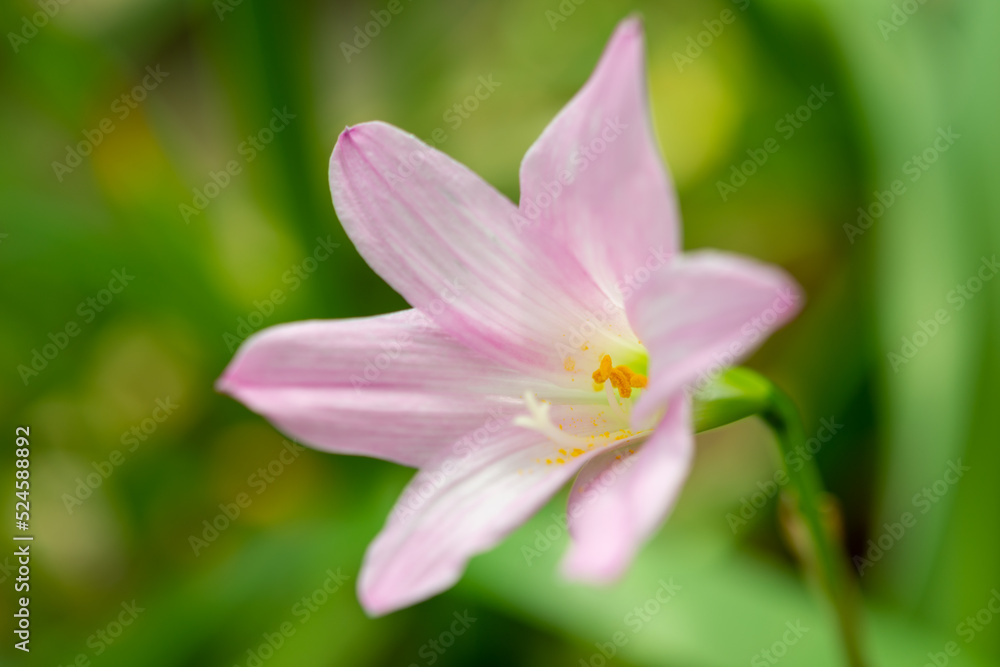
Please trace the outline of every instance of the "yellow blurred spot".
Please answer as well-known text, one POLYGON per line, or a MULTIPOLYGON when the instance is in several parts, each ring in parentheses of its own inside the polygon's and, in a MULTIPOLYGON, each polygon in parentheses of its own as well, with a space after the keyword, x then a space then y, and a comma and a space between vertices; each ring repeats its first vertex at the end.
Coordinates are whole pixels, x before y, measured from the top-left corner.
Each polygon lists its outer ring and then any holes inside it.
MULTIPOLYGON (((738 67, 718 66, 716 58, 727 58, 726 47, 731 48, 733 62, 738 63, 736 52, 744 48, 737 39, 719 40, 715 49, 679 70, 673 56, 674 49, 664 46, 650 53, 650 94, 657 134, 674 177, 681 189, 698 182, 728 159, 745 113, 745 106, 737 85, 738 67), (728 71, 733 71, 736 76, 726 77, 728 71), (677 100, 685 100, 685 104, 678 104, 677 100)), ((681 43, 693 26, 678 26, 677 42, 681 43)), ((736 38, 737 26, 728 28, 736 38)))

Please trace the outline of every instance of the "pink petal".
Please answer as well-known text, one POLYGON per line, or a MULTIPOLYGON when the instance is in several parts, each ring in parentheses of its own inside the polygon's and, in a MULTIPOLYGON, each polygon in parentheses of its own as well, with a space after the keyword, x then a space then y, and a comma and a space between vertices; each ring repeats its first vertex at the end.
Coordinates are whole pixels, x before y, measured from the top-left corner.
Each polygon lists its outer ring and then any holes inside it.
POLYGON ((547 247, 551 257, 570 252, 587 266, 609 296, 621 304, 630 291, 625 283, 644 264, 658 266, 679 249, 681 232, 675 194, 657 144, 649 112, 643 31, 639 20, 631 17, 618 26, 589 81, 555 118, 525 155, 520 172, 521 194, 520 210, 527 224, 523 229, 547 247))
POLYGON ((457 582, 471 557, 491 548, 542 506, 588 460, 603 450, 597 450, 567 461, 562 465, 537 463, 536 459, 552 457, 557 447, 534 431, 512 426, 490 432, 483 438, 472 438, 464 445, 442 455, 418 474, 404 492, 383 530, 369 547, 359 579, 359 596, 365 609, 372 615, 381 615, 423 600, 448 588, 457 582))
POLYGON ((455 342, 419 312, 411 310, 377 317, 328 321, 309 321, 272 327, 252 336, 244 343, 218 383, 219 390, 228 393, 273 422, 282 431, 304 443, 333 452, 371 456, 413 466, 422 465, 467 433, 490 420, 507 421, 515 415, 514 402, 537 383, 494 363, 455 342))
POLYGON ((714 373, 747 357, 774 331, 792 318, 799 310, 803 297, 797 283, 781 269, 738 256, 714 251, 701 251, 680 256, 669 266, 655 272, 628 305, 629 319, 649 353, 649 386, 644 390, 632 414, 633 423, 640 423, 662 408, 666 400, 687 385, 696 385, 710 380, 714 373))
POLYGON ((657 530, 671 510, 687 477, 693 456, 693 437, 690 400, 681 393, 671 400, 667 413, 650 438, 630 456, 627 448, 605 453, 589 462, 577 478, 570 495, 567 514, 573 542, 562 565, 567 577, 598 583, 606 583, 617 579, 632 561, 639 548, 657 530))
POLYGON ((331 157, 330 178, 334 203, 343 226, 370 266, 415 307, 428 314, 442 329, 460 341, 499 362, 527 370, 560 372, 565 354, 555 345, 589 317, 589 311, 600 305, 600 292, 585 270, 572 258, 546 256, 546 250, 526 243, 513 227, 517 207, 467 168, 402 131, 384 123, 372 121, 343 131, 331 157))

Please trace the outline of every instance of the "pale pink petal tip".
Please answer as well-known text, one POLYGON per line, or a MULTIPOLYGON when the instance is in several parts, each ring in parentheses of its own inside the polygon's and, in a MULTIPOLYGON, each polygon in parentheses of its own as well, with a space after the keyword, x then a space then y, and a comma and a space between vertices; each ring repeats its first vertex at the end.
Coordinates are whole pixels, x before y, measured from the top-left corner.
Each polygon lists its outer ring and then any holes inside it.
POLYGON ((560 568, 563 576, 568 580, 598 586, 606 586, 616 583, 621 577, 631 563, 631 558, 629 554, 611 544, 607 544, 607 548, 599 554, 592 551, 586 555, 576 549, 571 549, 562 562, 560 568))
POLYGON ((641 18, 636 14, 632 14, 620 22, 616 28, 614 34, 613 39, 637 38, 641 40, 644 36, 643 24, 641 18))

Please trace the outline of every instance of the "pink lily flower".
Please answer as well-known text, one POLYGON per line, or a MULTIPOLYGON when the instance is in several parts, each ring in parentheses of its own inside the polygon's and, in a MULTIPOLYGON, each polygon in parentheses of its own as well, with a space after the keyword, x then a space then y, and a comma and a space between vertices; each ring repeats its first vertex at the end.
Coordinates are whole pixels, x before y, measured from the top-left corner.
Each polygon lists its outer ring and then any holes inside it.
POLYGON ((456 584, 471 557, 491 548, 535 512, 575 475, 568 511, 571 546, 562 566, 569 578, 599 583, 615 580, 668 515, 689 472, 693 455, 692 388, 720 366, 741 359, 796 313, 801 298, 797 284, 780 269, 722 252, 680 253, 680 220, 675 196, 649 118, 642 25, 632 17, 618 26, 590 79, 528 150, 520 169, 521 203, 518 207, 467 168, 393 126, 376 121, 347 128, 338 139, 329 167, 333 202, 342 224, 370 266, 407 300, 413 309, 376 317, 280 324, 246 340, 217 385, 292 437, 326 451, 375 457, 420 469, 368 551, 358 580, 359 598, 369 614, 380 615, 423 600, 456 584))

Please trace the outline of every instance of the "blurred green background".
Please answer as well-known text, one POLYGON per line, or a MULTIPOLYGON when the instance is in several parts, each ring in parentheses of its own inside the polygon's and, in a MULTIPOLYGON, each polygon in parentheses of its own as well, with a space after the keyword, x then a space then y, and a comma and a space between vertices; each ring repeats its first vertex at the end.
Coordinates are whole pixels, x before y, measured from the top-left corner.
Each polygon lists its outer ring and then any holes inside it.
MULTIPOLYGON (((374 118, 391 122, 438 144, 516 200, 519 159, 551 118, 584 82, 617 22, 634 9, 645 15, 654 122, 682 200, 687 248, 712 246, 785 265, 809 292, 808 309, 749 361, 784 385, 801 405, 808 433, 819 434, 824 419, 841 425, 816 454, 828 488, 840 498, 847 546, 861 561, 867 644, 875 665, 1000 665, 1000 621, 987 606, 1000 588, 1000 410, 999 281, 984 280, 1000 244, 1000 5, 994 0, 674 0, 663 2, 406 0, 367 43, 357 35, 388 3, 124 0, 13 0, 2 5, 0 215, 0 422, 11 449, 17 424, 32 430, 33 638, 30 658, 12 650, 11 615, 4 613, 0 663, 49 665, 603 665, 835 665, 840 663, 830 617, 789 556, 770 482, 777 468, 766 430, 752 419, 700 436, 696 468, 673 517, 619 585, 603 591, 565 584, 555 570, 567 538, 557 522, 564 496, 472 566, 455 590, 377 621, 363 615, 353 589, 364 552, 412 471, 381 462, 305 451, 273 476, 283 439, 263 420, 211 388, 247 329, 302 319, 370 315, 405 305, 361 260, 336 222, 326 179, 328 157, 343 126, 374 118), (501 85, 464 117, 449 111, 473 94, 482 75, 501 85), (682 588, 665 606, 649 604, 664 580, 682 588), (743 165, 772 137, 780 148, 758 167, 743 165), (820 108, 802 112, 813 85, 834 93, 820 108), (219 516, 242 492, 253 500, 234 520, 219 516), (476 619, 461 636, 449 635, 456 613, 476 619), (627 639, 610 660, 603 654, 619 631, 627 639), (315 260, 319 244, 340 244, 326 260, 315 260), (265 132, 276 110, 287 118, 276 133, 265 132), (787 644, 786 623, 807 628, 787 644), (950 464, 969 468, 952 484, 950 464), (263 304, 278 289, 283 303, 263 304)), ((0 554, 3 610, 13 609, 12 546, 0 554)), ((4 515, 14 510, 12 454, 0 457, 4 515)))

